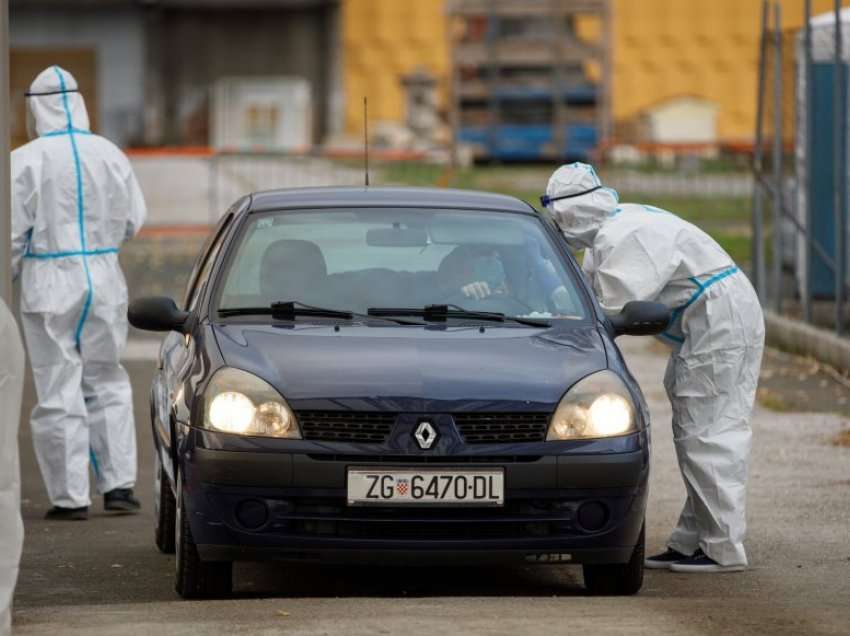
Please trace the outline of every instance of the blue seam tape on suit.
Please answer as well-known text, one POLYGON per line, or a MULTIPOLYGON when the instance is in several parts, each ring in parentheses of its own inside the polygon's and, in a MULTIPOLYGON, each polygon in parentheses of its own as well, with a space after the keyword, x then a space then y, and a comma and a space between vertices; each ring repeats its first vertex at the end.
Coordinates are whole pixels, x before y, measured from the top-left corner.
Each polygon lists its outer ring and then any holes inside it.
POLYGON ((119 248, 101 248, 92 250, 82 251, 50 252, 44 253, 28 252, 24 254, 24 258, 47 259, 53 259, 84 256, 95 256, 104 254, 119 253, 119 248))
MULTIPOLYGON (((75 338, 77 350, 81 350, 81 337, 83 327, 91 306, 93 294, 93 288, 91 276, 87 261, 89 253, 87 249, 85 227, 85 215, 82 174, 82 170, 75 138, 75 131, 70 111, 64 79, 58 67, 54 66, 53 68, 59 80, 62 93, 62 99, 67 121, 67 133, 70 140, 76 175, 76 196, 81 250, 78 256, 81 258, 86 276, 87 286, 87 294, 83 309, 76 329, 75 338)), ((99 468, 94 449, 90 447, 90 457, 95 473, 99 476, 99 468)))
POLYGON ((87 295, 75 334, 75 340, 78 351, 81 347, 81 341, 82 331, 92 303, 93 291, 92 281, 87 259, 87 251, 85 225, 85 215, 83 189, 82 170, 75 138, 75 131, 69 106, 65 83, 64 79, 60 70, 54 66, 53 68, 59 80, 62 93, 62 101, 67 120, 67 133, 70 139, 75 168, 77 190, 76 194, 79 232, 81 249, 79 255, 82 260, 87 282, 87 295))
POLYGON ((99 465, 94 449, 90 447, 90 460, 94 471, 96 476, 99 477, 100 475, 99 465))
POLYGON ((69 129, 66 129, 48 132, 41 135, 43 137, 49 137, 66 135, 71 134, 80 134, 89 135, 94 134, 89 131, 84 130, 80 129, 73 128, 69 129))
MULTIPOLYGON (((712 285, 738 272, 740 268, 733 266, 712 276, 704 282, 700 282, 696 277, 690 277, 690 279, 698 288, 688 301, 683 305, 674 309, 671 316, 670 325, 674 323, 688 307, 692 304, 712 285)), ((684 342, 684 338, 672 335, 665 331, 661 335, 676 342, 684 342)))

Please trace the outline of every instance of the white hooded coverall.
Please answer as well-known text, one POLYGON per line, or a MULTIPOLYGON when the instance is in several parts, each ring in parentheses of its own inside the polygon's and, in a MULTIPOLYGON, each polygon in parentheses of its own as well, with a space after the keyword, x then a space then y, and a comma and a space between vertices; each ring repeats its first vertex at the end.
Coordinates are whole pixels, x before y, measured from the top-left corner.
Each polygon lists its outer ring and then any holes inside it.
POLYGON ((130 381, 119 361, 127 337, 127 286, 116 255, 120 245, 138 231, 147 215, 143 196, 126 156, 109 141, 90 132, 86 108, 74 77, 55 65, 38 74, 26 99, 38 138, 12 152, 12 234, 13 276, 21 275, 21 315, 24 334, 31 361, 38 401, 30 419, 37 458, 52 505, 73 508, 90 505, 88 467, 92 463, 99 493, 133 486, 136 478, 136 446, 130 381))
POLYGON ((23 347, 17 325, 7 306, 0 299, 0 404, 2 408, 0 412, 0 636, 5 636, 11 633, 11 605, 17 578, 23 540, 23 529, 20 507, 20 476, 18 446, 18 434, 25 362, 23 347))
POLYGON ((720 246, 699 228, 659 208, 634 204, 619 205, 616 191, 603 187, 592 166, 578 163, 561 166, 550 178, 546 195, 555 197, 595 190, 580 196, 553 201, 548 206, 569 244, 576 249, 587 248, 582 265, 605 312, 618 313, 628 301, 656 301, 673 309, 673 320, 661 339, 673 348, 663 381, 673 409, 674 442, 688 497, 668 544, 670 548, 689 556, 699 548, 714 561, 726 566, 748 564, 743 544, 746 531, 746 482, 751 443, 750 416, 755 397, 764 343, 764 322, 759 300, 749 281, 720 246))

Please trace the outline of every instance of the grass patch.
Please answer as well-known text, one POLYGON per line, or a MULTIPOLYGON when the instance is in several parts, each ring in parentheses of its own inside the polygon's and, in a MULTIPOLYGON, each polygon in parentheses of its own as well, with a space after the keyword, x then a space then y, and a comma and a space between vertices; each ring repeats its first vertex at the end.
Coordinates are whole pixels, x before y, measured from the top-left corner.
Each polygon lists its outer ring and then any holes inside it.
POLYGON ((709 235, 711 235, 739 266, 744 266, 750 263, 751 257, 751 238, 745 235, 725 233, 721 231, 717 232, 713 232, 709 229, 703 228, 709 235))
POLYGON ((759 403, 764 407, 772 411, 779 412, 791 412, 795 410, 794 405, 784 399, 778 392, 765 388, 759 388, 757 392, 757 398, 759 403))
POLYGON ((838 446, 850 448, 850 430, 845 430, 837 435, 833 440, 833 445, 838 446))

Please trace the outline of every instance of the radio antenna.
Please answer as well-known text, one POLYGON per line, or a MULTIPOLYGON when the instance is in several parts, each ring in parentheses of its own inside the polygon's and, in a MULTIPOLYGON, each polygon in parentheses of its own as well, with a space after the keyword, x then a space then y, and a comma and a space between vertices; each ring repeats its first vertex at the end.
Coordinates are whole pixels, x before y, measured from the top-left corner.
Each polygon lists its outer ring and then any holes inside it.
POLYGON ((368 134, 368 108, 367 97, 364 95, 363 102, 364 132, 364 157, 365 179, 365 186, 369 187, 369 157, 368 134))

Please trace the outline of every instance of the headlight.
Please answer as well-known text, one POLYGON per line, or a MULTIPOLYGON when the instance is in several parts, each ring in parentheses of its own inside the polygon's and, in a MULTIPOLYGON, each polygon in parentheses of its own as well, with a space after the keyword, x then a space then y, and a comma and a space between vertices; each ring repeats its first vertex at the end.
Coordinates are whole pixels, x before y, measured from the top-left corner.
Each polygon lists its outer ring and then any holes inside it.
POLYGON ((618 376, 609 371, 601 371, 584 378, 573 386, 562 399, 550 423, 547 440, 562 440, 613 437, 628 434, 637 430, 635 411, 629 392, 618 376))
POLYGON ((266 382, 250 373, 233 368, 224 368, 217 372, 208 385, 205 396, 204 427, 221 432, 252 436, 261 436, 296 439, 301 439, 300 429, 294 414, 280 394, 266 382))

